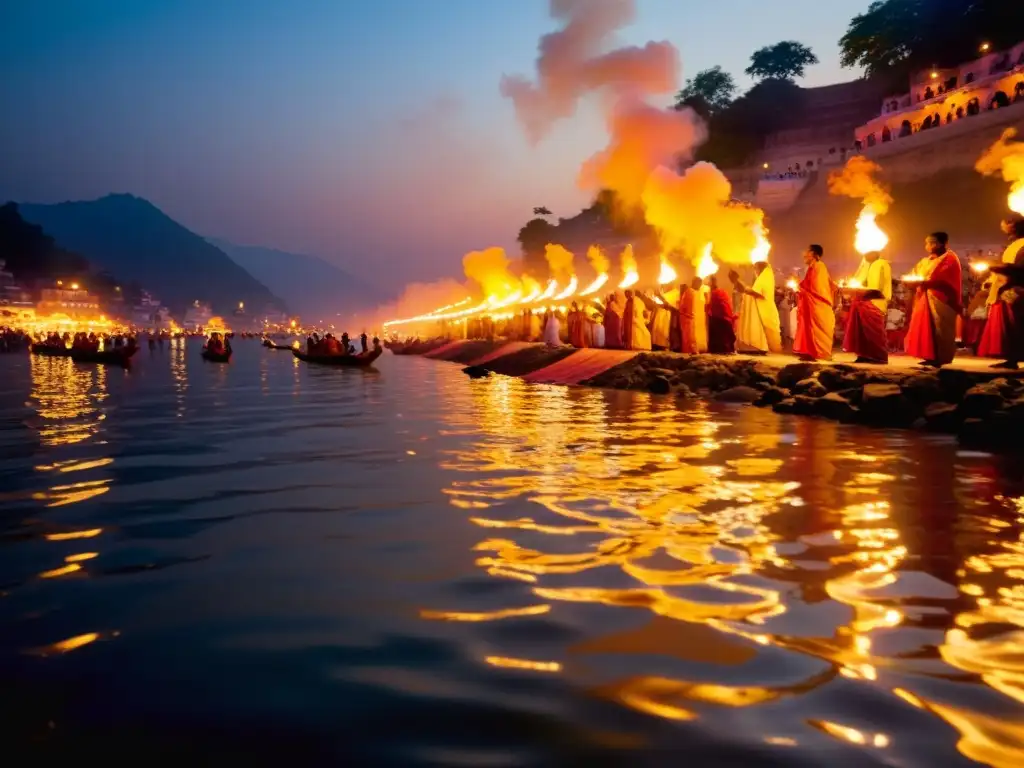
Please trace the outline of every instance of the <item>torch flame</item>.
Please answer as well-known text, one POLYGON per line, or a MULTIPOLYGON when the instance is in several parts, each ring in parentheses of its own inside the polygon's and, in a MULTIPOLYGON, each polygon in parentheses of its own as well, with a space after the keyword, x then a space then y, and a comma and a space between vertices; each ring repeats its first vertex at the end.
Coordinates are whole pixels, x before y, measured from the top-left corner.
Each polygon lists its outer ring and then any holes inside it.
POLYGON ((771 248, 771 243, 768 241, 764 227, 759 224, 755 229, 756 243, 750 254, 751 263, 767 262, 771 248))
POLYGON ((986 262, 973 262, 969 265, 973 271, 977 273, 983 273, 989 271, 990 265, 986 262))
POLYGON ((719 266, 712 257, 712 244, 708 243, 703 250, 700 262, 697 267, 697 276, 703 280, 718 272, 719 266))
POLYGON ((633 251, 632 244, 625 246, 620 256, 620 262, 621 270, 624 276, 619 285, 620 289, 628 288, 635 284, 639 281, 639 275, 637 266, 633 251))
POLYGON ((665 257, 662 256, 659 276, 657 281, 659 285, 664 285, 672 282, 677 279, 677 273, 665 257))
POLYGON ((582 296, 587 296, 595 293, 608 281, 609 277, 607 273, 602 273, 585 289, 579 293, 582 296))
POLYGON ((578 285, 578 280, 576 275, 572 275, 569 283, 564 290, 554 297, 555 300, 562 300, 571 296, 576 292, 578 285))
POLYGON ((888 243, 889 239, 887 235, 876 223, 876 212, 866 207, 861 212, 856 223, 856 232, 854 246, 856 251, 862 255, 870 252, 883 250, 888 243))
POLYGON ((557 289, 557 282, 552 278, 547 285, 544 291, 537 299, 539 301, 547 300, 553 297, 557 289))
POLYGON ((791 278, 786 282, 786 287, 791 290, 798 290, 799 285, 796 279, 791 278))
POLYGON ((1024 216, 1024 178, 1015 184, 1007 198, 1008 206, 1011 210, 1020 215, 1024 216))

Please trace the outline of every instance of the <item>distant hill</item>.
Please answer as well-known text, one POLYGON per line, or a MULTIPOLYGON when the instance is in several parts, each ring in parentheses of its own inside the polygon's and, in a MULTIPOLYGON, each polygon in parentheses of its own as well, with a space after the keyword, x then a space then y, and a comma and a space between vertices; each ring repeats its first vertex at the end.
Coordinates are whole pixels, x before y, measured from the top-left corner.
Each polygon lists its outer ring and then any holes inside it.
POLYGON ((81 254, 93 264, 127 281, 136 281, 159 297, 177 315, 196 299, 211 303, 216 314, 229 314, 242 301, 257 312, 267 305, 286 310, 286 303, 219 249, 172 219, 146 200, 127 194, 113 194, 96 200, 60 203, 52 205, 22 204, 17 207, 25 219, 40 225, 61 246, 81 254))
POLYGON ((292 310, 310 318, 324 318, 371 307, 387 299, 379 290, 347 272, 316 256, 288 252, 256 246, 242 246, 218 239, 208 238, 209 242, 222 250, 238 264, 284 299, 292 310))

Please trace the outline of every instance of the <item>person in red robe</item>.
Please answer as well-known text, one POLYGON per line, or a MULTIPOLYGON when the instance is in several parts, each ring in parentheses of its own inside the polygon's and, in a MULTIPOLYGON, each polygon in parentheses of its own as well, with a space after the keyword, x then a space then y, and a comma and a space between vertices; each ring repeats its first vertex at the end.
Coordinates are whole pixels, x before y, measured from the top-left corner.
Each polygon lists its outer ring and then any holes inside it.
POLYGON ((864 290, 854 291, 843 342, 843 350, 857 355, 856 363, 888 363, 888 348, 886 330, 886 315, 892 292, 891 267, 876 250, 865 254, 861 267, 855 276, 864 290))
POLYGON ((603 311, 603 323, 605 331, 605 349, 623 349, 622 329, 624 312, 623 304, 617 292, 609 296, 603 311))
POLYGON ((719 287, 716 276, 711 276, 709 282, 711 290, 707 307, 708 323, 708 353, 730 355, 735 353, 735 322, 737 318, 733 311, 732 301, 728 293, 719 287))
MULTIPOLYGON (((990 280, 988 296, 988 317, 977 350, 978 356, 995 358, 1002 361, 990 367, 998 369, 1016 370, 1024 356, 1024 285, 1019 271, 1013 274, 994 273, 990 280)), ((1004 251, 1001 261, 1002 266, 1024 267, 1024 219, 1005 221, 1003 227, 1013 239, 1004 251)))
POLYGON ((944 232, 934 232, 925 239, 925 247, 928 255, 915 266, 912 273, 916 278, 916 294, 905 340, 905 350, 909 356, 921 358, 921 365, 938 368, 954 360, 956 349, 956 321, 960 314, 962 297, 961 264, 956 254, 948 248, 948 235, 944 232))
POLYGON ((807 272, 797 288, 797 327, 793 346, 794 352, 803 360, 830 360, 834 341, 835 319, 833 285, 826 266, 822 261, 823 247, 812 243, 804 253, 804 261, 807 266, 807 272))

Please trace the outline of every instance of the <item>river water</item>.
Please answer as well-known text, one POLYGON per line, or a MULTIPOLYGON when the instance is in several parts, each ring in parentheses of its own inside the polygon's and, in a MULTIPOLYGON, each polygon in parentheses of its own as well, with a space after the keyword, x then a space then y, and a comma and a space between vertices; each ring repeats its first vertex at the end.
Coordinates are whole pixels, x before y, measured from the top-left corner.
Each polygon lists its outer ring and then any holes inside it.
POLYGON ((676 402, 643 394, 529 385, 513 378, 467 379, 455 365, 386 355, 374 371, 315 368, 241 340, 230 366, 203 363, 197 344, 179 341, 161 351, 142 350, 131 372, 53 359, 0 355, 0 697, 7 754, 134 761, 234 759, 238 764, 527 766, 532 765, 1024 765, 1024 486, 1019 462, 960 450, 948 438, 864 429, 741 407, 676 402))

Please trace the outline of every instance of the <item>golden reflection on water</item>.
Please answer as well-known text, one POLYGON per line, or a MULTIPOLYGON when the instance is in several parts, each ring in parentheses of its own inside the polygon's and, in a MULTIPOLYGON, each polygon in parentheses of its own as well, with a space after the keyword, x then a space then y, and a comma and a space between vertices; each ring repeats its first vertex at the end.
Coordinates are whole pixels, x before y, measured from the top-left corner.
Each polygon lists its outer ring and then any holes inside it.
POLYGON ((97 433, 101 421, 105 418, 101 406, 106 397, 106 365, 77 366, 68 358, 55 358, 32 355, 30 359, 30 371, 32 387, 30 403, 41 420, 37 430, 43 446, 51 447, 75 444, 88 439, 97 433))
MULTIPOLYGON (((910 555, 901 522, 910 512, 892 493, 901 471, 923 472, 920 505, 925 511, 949 502, 956 492, 953 476, 935 480, 877 439, 874 451, 857 452, 839 446, 839 425, 806 419, 787 421, 794 434, 784 435, 776 425, 759 434, 735 437, 724 417, 699 404, 682 415, 671 400, 529 384, 501 376, 470 387, 473 409, 445 413, 447 434, 476 435, 468 446, 447 452, 441 467, 459 475, 444 492, 481 532, 474 562, 491 577, 517 581, 543 603, 480 613, 425 609, 422 618, 467 621, 496 621, 554 611, 561 602, 646 610, 652 618, 646 628, 596 637, 565 649, 569 657, 671 657, 707 665, 708 674, 752 661, 768 646, 825 662, 825 671, 780 684, 743 684, 636 673, 594 687, 594 694, 659 717, 686 721, 717 708, 755 707, 844 679, 890 693, 892 698, 931 712, 960 732, 962 754, 998 767, 1024 764, 1024 666, 1024 500, 1013 500, 1016 522, 994 516, 988 523, 995 547, 987 554, 967 554, 960 600, 942 592, 948 585, 910 555), (951 624, 944 638, 915 650, 919 663, 877 646, 910 621, 920 625, 922 614, 907 615, 906 601, 929 604, 951 624), (970 672, 969 684, 992 695, 975 709, 913 692, 915 676, 944 678, 970 672), (825 602, 847 608, 841 618, 797 620, 786 614, 825 602), (785 466, 791 443, 799 449, 800 467, 785 466), (952 616, 969 598, 974 607, 952 616), (537 513, 521 515, 525 502, 537 513)), ((805 723, 818 732, 868 750, 884 750, 896 743, 892 732, 810 718, 805 723)), ((488 655, 487 664, 561 673, 566 659, 535 662, 488 655)), ((796 745, 793 734, 765 736, 766 743, 796 745)))

